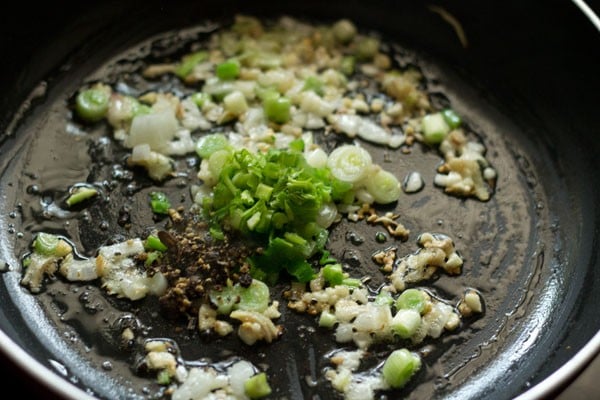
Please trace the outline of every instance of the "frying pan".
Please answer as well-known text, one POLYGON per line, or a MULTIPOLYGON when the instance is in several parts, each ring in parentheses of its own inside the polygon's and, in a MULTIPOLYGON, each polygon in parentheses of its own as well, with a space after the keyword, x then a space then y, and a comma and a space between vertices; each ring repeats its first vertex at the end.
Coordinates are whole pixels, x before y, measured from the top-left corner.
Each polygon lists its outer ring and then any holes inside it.
MULTIPOLYGON (((598 23, 584 3, 557 1, 530 2, 508 1, 497 5, 479 1, 397 2, 380 0, 333 2, 206 1, 172 2, 150 0, 92 3, 69 1, 38 5, 16 4, 14 12, 3 14, 0 75, 0 177, 1 259, 8 267, 0 282, 0 347, 8 367, 25 373, 16 375, 18 388, 46 398, 52 394, 60 398, 136 398, 118 374, 131 374, 117 362, 107 365, 111 351, 96 347, 101 333, 88 331, 64 310, 59 296, 74 289, 66 285, 32 297, 18 285, 20 270, 15 254, 30 237, 34 210, 41 197, 25 190, 32 185, 49 186, 60 179, 44 171, 46 161, 52 160, 73 178, 88 179, 93 173, 78 164, 87 156, 74 150, 78 146, 62 138, 67 98, 84 80, 96 77, 98 65, 155 35, 209 21, 225 21, 237 12, 269 17, 286 14, 317 21, 332 21, 347 16, 364 30, 374 30, 412 50, 433 75, 438 75, 442 101, 450 101, 488 142, 501 179, 494 197, 486 206, 467 201, 432 200, 432 204, 454 210, 458 216, 444 221, 448 229, 469 228, 464 234, 473 246, 464 250, 470 268, 465 274, 466 283, 481 284, 488 299, 485 317, 471 325, 468 336, 454 335, 433 348, 438 361, 432 360, 421 378, 396 395, 408 398, 537 399, 555 395, 577 375, 600 349, 600 319, 596 310, 600 300, 600 267, 598 258, 600 181, 598 92, 597 59, 600 42, 598 23), (462 36, 453 21, 459 21, 467 41, 462 36), (45 162, 34 158, 45 153, 45 162)), ((298 399, 314 395, 300 376, 318 374, 318 356, 309 334, 292 335, 275 346, 280 359, 266 360, 285 373, 283 380, 275 382, 277 396, 298 399)), ((105 230, 77 231, 90 248, 102 237, 120 230, 110 222, 105 230)), ((120 197, 116 195, 96 213, 117 214, 120 197)), ((402 207, 411 222, 432 223, 430 218, 410 217, 411 203, 402 207)), ((453 287, 440 278, 439 287, 452 293, 453 287)))

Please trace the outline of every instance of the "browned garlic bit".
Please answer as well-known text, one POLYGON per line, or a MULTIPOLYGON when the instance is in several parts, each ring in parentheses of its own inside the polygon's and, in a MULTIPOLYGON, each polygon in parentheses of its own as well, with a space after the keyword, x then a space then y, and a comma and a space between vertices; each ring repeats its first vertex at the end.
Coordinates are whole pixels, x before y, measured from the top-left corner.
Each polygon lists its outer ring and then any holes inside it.
POLYGON ((166 372, 169 377, 173 377, 177 371, 177 360, 173 350, 168 342, 160 340, 149 340, 144 346, 147 353, 144 359, 147 368, 151 370, 162 370, 166 372))
POLYGON ((415 253, 401 258, 396 268, 389 277, 390 281, 396 290, 401 291, 405 289, 407 283, 413 283, 425 280, 430 279, 439 268, 451 275, 455 275, 460 274, 463 261, 456 251, 452 240, 448 237, 444 235, 427 233, 422 233, 418 239, 418 243, 421 248, 415 253))
POLYGON ((372 257, 374 261, 378 264, 382 266, 382 271, 388 273, 392 272, 395 260, 396 260, 397 248, 394 247, 376 252, 372 257))
POLYGON ((262 313, 252 311, 236 310, 229 314, 231 318, 241 321, 238 331, 238 335, 247 345, 251 345, 260 340, 270 343, 279 337, 283 332, 283 327, 280 325, 275 325, 272 320, 262 313))
POLYGON ((461 300, 458 305, 458 309, 463 317, 468 317, 475 314, 483 313, 484 309, 483 300, 479 292, 473 289, 467 289, 464 294, 463 298, 461 300))
POLYGON ((485 148, 482 144, 468 140, 461 129, 457 129, 450 132, 441 144, 440 149, 445 159, 445 163, 438 168, 438 174, 435 176, 434 183, 445 188, 445 192, 455 195, 462 196, 474 196, 483 201, 489 200, 496 176, 496 173, 484 156, 485 148), (485 182, 489 181, 489 186, 485 182))
POLYGON ((221 320, 217 319, 217 311, 207 303, 201 305, 199 309, 198 320, 198 328, 200 332, 208 332, 213 331, 221 336, 225 336, 233 332, 233 326, 226 321, 221 320))
POLYGON ((392 236, 404 241, 408 239, 410 232, 403 224, 397 221, 400 216, 391 212, 387 212, 382 216, 377 214, 376 210, 369 204, 365 203, 355 213, 348 213, 347 218, 352 221, 358 221, 364 219, 369 223, 374 225, 379 224, 383 225, 392 236))

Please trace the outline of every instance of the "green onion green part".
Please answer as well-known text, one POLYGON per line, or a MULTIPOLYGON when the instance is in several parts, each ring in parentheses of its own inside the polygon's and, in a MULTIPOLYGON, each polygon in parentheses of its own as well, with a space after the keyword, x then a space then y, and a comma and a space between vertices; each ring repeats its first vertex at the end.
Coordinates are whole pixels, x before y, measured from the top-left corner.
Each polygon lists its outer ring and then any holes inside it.
POLYGON ((70 207, 74 205, 78 204, 98 194, 97 189, 90 187, 80 186, 82 187, 75 187, 72 191, 70 195, 66 200, 66 204, 70 207))
POLYGON ((397 299, 396 302, 396 307, 398 310, 403 309, 410 309, 415 310, 421 313, 425 310, 426 300, 425 294, 421 290, 413 288, 410 288, 403 291, 397 299))
POLYGON ((60 258, 65 256, 70 253, 72 249, 71 245, 62 239, 58 236, 53 234, 43 232, 39 232, 36 236, 32 244, 33 251, 37 254, 44 256, 49 256, 56 257, 60 258))
POLYGON ((389 204, 398 200, 402 192, 401 185, 398 179, 392 173, 382 169, 380 169, 373 175, 368 178, 365 182, 365 186, 367 190, 373 197, 375 201, 380 204, 389 204))
MULTIPOLYGON (((327 168, 314 168, 309 165, 300 151, 272 149, 265 153, 255 153, 243 149, 227 154, 227 161, 220 165, 217 182, 213 189, 213 196, 205 201, 203 206, 205 215, 213 226, 226 227, 250 236, 264 247, 264 252, 253 257, 251 273, 254 278, 271 282, 277 279, 282 270, 301 282, 307 282, 317 276, 308 259, 323 252, 328 235, 327 228, 315 223, 324 205, 343 199, 351 188, 341 184, 327 168)), ((218 152, 209 159, 209 166, 218 152)))
POLYGON ((323 81, 318 78, 314 76, 309 76, 305 81, 305 83, 303 87, 303 90, 307 91, 305 90, 313 91, 320 96, 323 96, 324 92, 324 85, 323 81))
POLYGON ((450 130, 450 127, 442 114, 438 112, 438 113, 429 114, 423 117, 422 122, 422 127, 423 139, 426 144, 431 145, 435 145, 439 144, 443 141, 450 130))
POLYGON ((236 60, 232 59, 221 63, 216 66, 216 73, 217 77, 221 80, 231 80, 235 79, 239 76, 240 72, 240 63, 236 60))
POLYGON ((378 305, 383 305, 390 306, 394 304, 394 300, 390 292, 383 290, 377 294, 377 295, 374 300, 374 303, 378 305))
POLYGON ((442 115, 445 121, 451 129, 455 129, 461 126, 462 122, 462 120, 460 116, 453 110, 448 108, 442 111, 442 115))
POLYGON ((154 250, 162 252, 166 251, 168 249, 166 245, 162 243, 162 242, 158 237, 153 235, 149 235, 146 240, 145 244, 147 249, 154 250))
POLYGON ((391 387, 397 389, 403 387, 421 367, 421 360, 419 356, 406 349, 400 349, 392 352, 385 361, 382 370, 383 378, 391 387))
POLYGON ((319 319, 319 323, 318 321, 320 327, 329 328, 333 328, 337 320, 334 314, 326 310, 323 310, 320 315, 319 319))
POLYGON ((75 110, 78 116, 84 120, 91 122, 95 122, 100 120, 106 116, 108 110, 110 97, 110 91, 95 87, 80 91, 77 96, 75 102, 75 110))
POLYGON ((261 281, 254 279, 249 287, 245 287, 239 286, 238 292, 239 294, 239 302, 233 308, 248 311, 262 312, 266 310, 268 306, 270 298, 270 294, 269 287, 261 281))
POLYGON ((168 210, 171 208, 171 204, 168 198, 165 193, 159 192, 150 192, 150 203, 152 211, 157 214, 168 214, 168 210))
POLYGON ((193 70, 195 66, 208 59, 208 53, 205 51, 200 51, 185 55, 181 60, 174 73, 179 77, 183 79, 187 77, 193 70))
POLYGON ((360 279, 356 278, 346 278, 342 281, 342 285, 344 285, 350 287, 357 288, 362 286, 362 283, 360 279))
POLYGON ((169 385, 171 381, 171 378, 167 370, 162 370, 158 372, 157 377, 157 383, 160 385, 169 385))
POLYGON ((146 259, 144 263, 147 266, 151 266, 154 262, 160 258, 162 252, 160 251, 151 251, 146 253, 146 259))
POLYGON ((249 398, 254 399, 262 398, 271 394, 272 390, 267 380, 266 373, 262 372, 251 377, 244 383, 244 387, 245 393, 249 398))
POLYGON ((345 278, 344 273, 342 269, 342 265, 338 263, 334 264, 327 264, 321 269, 323 277, 331 286, 334 286, 342 284, 345 278))
POLYGON ((269 120, 279 124, 282 124, 288 121, 290 118, 291 101, 287 98, 282 96, 269 96, 263 100, 263 108, 266 116, 269 120))
POLYGON ((212 134, 208 134, 201 137, 197 140, 195 150, 199 157, 204 158, 208 158, 215 152, 221 150, 229 150, 231 147, 227 138, 224 134, 220 133, 214 133, 212 134))
POLYGON ((391 327, 392 331, 404 339, 407 339, 414 335, 421 324, 421 316, 418 310, 410 309, 400 309, 393 318, 391 323, 391 327))
POLYGON ((210 94, 202 92, 197 92, 191 95, 191 100, 200 108, 201 108, 207 103, 212 100, 210 94))
POLYGON ((44 255, 54 255, 58 245, 60 239, 57 235, 41 232, 37 234, 34 243, 34 251, 39 254, 44 255))

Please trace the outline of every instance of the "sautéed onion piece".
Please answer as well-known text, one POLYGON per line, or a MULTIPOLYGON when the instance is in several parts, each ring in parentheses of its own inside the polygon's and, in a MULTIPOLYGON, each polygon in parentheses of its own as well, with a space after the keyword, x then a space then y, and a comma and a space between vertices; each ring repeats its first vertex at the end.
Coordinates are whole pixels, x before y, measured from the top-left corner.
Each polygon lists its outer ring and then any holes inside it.
MULTIPOLYGON (((37 294, 56 275, 71 282, 97 282, 107 295, 134 302, 149 296, 156 296, 162 312, 172 317, 174 322, 217 338, 235 335, 245 345, 270 344, 286 334, 280 308, 286 307, 331 332, 340 348, 328 355, 332 366, 324 373, 328 384, 347 399, 370 399, 382 391, 402 388, 417 374, 423 362, 417 348, 426 338, 435 339, 460 329, 464 318, 481 315, 486 308, 478 290, 468 287, 458 301, 440 298, 425 286, 440 274, 461 277, 464 261, 454 240, 440 232, 419 232, 413 253, 399 255, 397 246, 387 246, 371 256, 385 283, 376 289, 328 252, 329 231, 344 219, 383 228, 376 240, 399 242, 414 240, 392 207, 426 185, 416 171, 404 171, 406 181, 376 161, 369 149, 384 149, 399 159, 416 145, 438 153, 442 164, 430 166, 435 172, 434 185, 453 197, 485 202, 493 195, 496 173, 485 157, 486 149, 452 108, 436 108, 428 98, 426 81, 417 68, 404 66, 386 52, 380 36, 360 32, 351 21, 341 20, 329 25, 313 25, 288 17, 266 22, 247 15, 237 15, 232 25, 213 31, 206 41, 194 43, 186 54, 145 65, 140 75, 158 88, 135 96, 108 82, 86 82, 74 96, 72 119, 83 127, 106 124, 115 143, 129 150, 123 166, 152 180, 154 187, 148 206, 157 217, 166 217, 166 224, 149 227, 148 234, 101 246, 93 257, 81 257, 71 238, 39 231, 24 259, 22 285, 37 294), (177 161, 187 157, 199 160, 194 183, 181 190, 191 200, 189 209, 173 206, 160 187, 180 174, 177 161), (374 366, 360 366, 368 350, 383 342, 395 346, 374 366), (288 285, 281 298, 273 292, 274 284, 288 285), (161 83, 173 78, 180 82, 177 90, 161 83)), ((273 393, 268 378, 277 373, 239 358, 227 364, 189 364, 171 339, 144 339, 143 354, 135 366, 160 385, 162 395, 177 399, 200 398, 260 398, 273 393)), ((99 198, 99 190, 73 182, 72 195, 63 207, 80 209, 99 198)), ((125 326, 120 335, 126 342, 141 339, 125 326)))

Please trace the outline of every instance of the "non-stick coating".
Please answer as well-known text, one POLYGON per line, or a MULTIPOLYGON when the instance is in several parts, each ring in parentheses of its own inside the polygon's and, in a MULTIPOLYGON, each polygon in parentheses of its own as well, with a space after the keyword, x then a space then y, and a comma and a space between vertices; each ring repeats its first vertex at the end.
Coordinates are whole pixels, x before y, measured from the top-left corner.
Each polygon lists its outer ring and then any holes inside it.
MULTIPOLYGON (((582 349, 600 329, 596 306, 600 303, 600 272, 597 259, 599 187, 598 160, 600 120, 596 107, 600 84, 593 59, 600 44, 600 34, 573 4, 561 2, 505 2, 495 6, 474 1, 435 3, 451 12, 462 24, 469 42, 464 49, 451 25, 422 2, 361 1, 329 2, 307 1, 287 4, 261 1, 239 3, 231 1, 162 2, 149 0, 144 2, 107 2, 94 6, 72 1, 59 8, 26 9, 21 5, 12 19, 3 24, 2 54, 11 54, 1 68, 0 124, 2 128, 0 169, 4 173, 13 162, 12 158, 28 138, 10 136, 16 132, 10 124, 14 113, 23 112, 23 118, 36 121, 35 106, 46 98, 33 98, 31 111, 18 109, 44 78, 51 94, 61 91, 52 85, 67 76, 75 82, 95 70, 95 61, 110 57, 152 34, 195 24, 210 16, 217 19, 240 11, 272 17, 283 13, 327 21, 347 16, 362 27, 375 29, 427 55, 448 76, 450 89, 470 107, 467 114, 500 124, 498 130, 509 130, 507 148, 514 150, 512 161, 523 163, 516 168, 523 173, 522 183, 531 187, 541 201, 530 212, 539 214, 544 225, 532 248, 532 273, 515 274, 517 292, 506 295, 524 299, 518 309, 506 308, 509 319, 497 340, 481 350, 494 356, 471 378, 475 385, 463 384, 457 391, 445 393, 445 397, 509 399, 544 380, 582 349)), ((2 275, 0 322, 3 333, 43 365, 52 368, 47 360, 69 354, 68 341, 60 339, 47 323, 47 331, 32 332, 30 327, 40 323, 27 320, 35 313, 35 304, 14 304, 14 286, 16 270, 2 275)), ((17 189, 2 179, 2 227, 8 232, 17 189)), ((15 235, 2 232, 2 257, 7 260, 15 235)), ((530 236, 514 240, 531 241, 530 236)), ((88 373, 82 364, 82 376, 88 373)), ((99 381, 101 387, 111 383, 99 381)), ((57 117, 49 114, 41 119, 57 117)))

